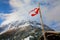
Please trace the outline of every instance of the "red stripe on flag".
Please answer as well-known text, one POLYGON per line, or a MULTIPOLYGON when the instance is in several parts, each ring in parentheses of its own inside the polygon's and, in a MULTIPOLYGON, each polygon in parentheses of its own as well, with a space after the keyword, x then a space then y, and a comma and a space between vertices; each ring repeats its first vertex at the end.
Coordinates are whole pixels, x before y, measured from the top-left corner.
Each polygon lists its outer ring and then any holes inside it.
POLYGON ((38 14, 39 12, 39 8, 36 8, 32 10, 28 13, 30 13, 34 11, 36 13, 32 13, 31 16, 34 16, 38 14))

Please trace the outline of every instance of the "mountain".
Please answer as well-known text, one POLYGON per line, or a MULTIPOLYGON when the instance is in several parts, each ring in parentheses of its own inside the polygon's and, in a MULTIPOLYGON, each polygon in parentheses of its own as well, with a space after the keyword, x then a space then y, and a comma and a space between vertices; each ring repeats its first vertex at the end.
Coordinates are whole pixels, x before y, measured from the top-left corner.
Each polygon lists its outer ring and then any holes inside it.
MULTIPOLYGON (((38 32, 41 36, 42 32, 41 27, 41 24, 36 22, 37 21, 26 21, 22 20, 24 21, 16 21, 5 25, 1 25, 0 30, 0 40, 2 37, 2 39, 6 38, 8 39, 15 38, 13 39, 18 38, 20 39, 20 40, 27 37, 32 34, 37 34, 38 32)), ((46 25, 44 23, 44 27, 45 31, 51 30, 49 31, 54 31, 54 30, 50 28, 46 25)))

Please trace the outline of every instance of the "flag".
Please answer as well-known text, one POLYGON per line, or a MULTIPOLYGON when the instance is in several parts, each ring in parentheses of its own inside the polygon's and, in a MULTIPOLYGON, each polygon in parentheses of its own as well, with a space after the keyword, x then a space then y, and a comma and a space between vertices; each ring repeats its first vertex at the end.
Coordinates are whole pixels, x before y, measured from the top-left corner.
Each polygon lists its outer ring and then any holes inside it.
POLYGON ((29 12, 31 15, 32 16, 36 16, 39 12, 39 8, 35 8, 29 12), (34 12, 34 13, 33 14, 33 12, 34 12))

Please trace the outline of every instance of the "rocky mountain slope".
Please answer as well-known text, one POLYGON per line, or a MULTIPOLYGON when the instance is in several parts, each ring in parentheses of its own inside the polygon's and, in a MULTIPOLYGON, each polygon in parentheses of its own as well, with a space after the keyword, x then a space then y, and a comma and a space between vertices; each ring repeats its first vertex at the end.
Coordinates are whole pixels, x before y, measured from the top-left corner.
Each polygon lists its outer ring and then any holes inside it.
MULTIPOLYGON (((20 40, 34 34, 34 35, 38 34, 41 35, 42 33, 41 28, 41 24, 36 22, 37 21, 24 21, 24 20, 20 22, 18 21, 13 22, 5 25, 1 25, 0 30, 0 39, 8 39, 6 40, 11 39, 9 40, 14 39, 15 39, 19 38, 20 40)), ((45 31, 51 30, 49 31, 54 31, 54 30, 50 28, 46 25, 44 23, 44 27, 45 31)))

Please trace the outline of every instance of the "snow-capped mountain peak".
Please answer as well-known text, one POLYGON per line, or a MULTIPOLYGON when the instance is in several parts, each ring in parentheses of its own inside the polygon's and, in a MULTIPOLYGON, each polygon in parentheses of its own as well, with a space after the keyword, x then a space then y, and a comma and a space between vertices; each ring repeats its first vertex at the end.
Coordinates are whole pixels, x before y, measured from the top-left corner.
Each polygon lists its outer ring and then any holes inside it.
MULTIPOLYGON (((37 21, 26 21, 22 20, 24 21, 16 21, 5 25, 1 25, 0 30, 0 34, 6 33, 7 32, 11 30, 13 31, 13 29, 16 30, 18 29, 27 30, 26 28, 30 28, 30 27, 34 28, 38 28, 41 29, 41 24, 36 22, 37 21)), ((52 29, 48 27, 48 26, 44 24, 45 31, 46 30, 52 30, 52 29)))

